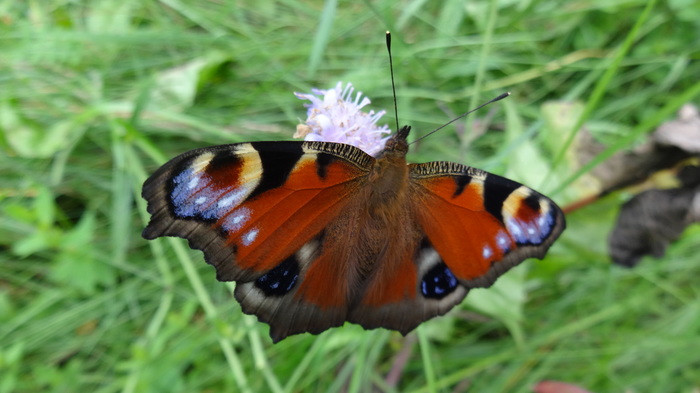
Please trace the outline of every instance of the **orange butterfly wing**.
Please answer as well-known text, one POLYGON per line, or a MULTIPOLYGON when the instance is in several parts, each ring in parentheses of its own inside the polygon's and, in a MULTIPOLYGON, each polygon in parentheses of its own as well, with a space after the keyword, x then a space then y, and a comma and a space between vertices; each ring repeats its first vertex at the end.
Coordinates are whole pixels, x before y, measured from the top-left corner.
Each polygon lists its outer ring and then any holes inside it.
POLYGON ((396 233, 402 225, 413 227, 420 235, 402 246, 408 252, 397 258, 377 261, 377 272, 367 285, 362 301, 351 310, 349 320, 367 328, 386 327, 406 334, 425 320, 444 314, 463 299, 471 288, 490 286, 501 274, 529 257, 542 258, 551 244, 561 233, 565 226, 564 214, 552 201, 540 194, 514 181, 449 161, 409 165, 409 182, 406 219, 388 234, 396 233), (412 283, 406 284, 408 275, 413 277, 412 283))
POLYGON ((455 277, 467 288, 488 287, 504 272, 529 257, 543 258, 547 250, 565 228, 564 215, 557 205, 548 198, 514 181, 473 168, 450 162, 433 162, 411 165, 412 185, 416 203, 420 204, 418 219, 430 242, 455 277))
POLYGON ((207 262, 215 267, 219 281, 238 281, 235 294, 246 313, 254 314, 272 326, 271 335, 278 340, 290 334, 306 331, 319 332, 342 323, 346 320, 348 283, 345 277, 347 268, 328 258, 334 256, 321 252, 324 238, 337 233, 324 234, 330 222, 334 221, 366 181, 367 169, 375 159, 355 147, 339 144, 311 142, 258 142, 210 147, 187 152, 168 162, 145 182, 142 193, 152 217, 142 236, 148 239, 164 236, 175 236, 189 239, 190 247, 204 251, 207 262), (298 299, 303 292, 304 302, 298 299))

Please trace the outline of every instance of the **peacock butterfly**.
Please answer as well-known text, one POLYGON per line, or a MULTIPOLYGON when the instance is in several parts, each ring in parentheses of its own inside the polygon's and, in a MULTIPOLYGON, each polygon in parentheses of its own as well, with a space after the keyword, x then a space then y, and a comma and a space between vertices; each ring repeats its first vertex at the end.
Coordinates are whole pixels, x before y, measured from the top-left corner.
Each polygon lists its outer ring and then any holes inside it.
MULTIPOLYGON (((444 314, 461 301, 472 288, 489 287, 500 275, 529 257, 541 258, 565 228, 564 214, 552 200, 517 182, 464 165, 441 161, 409 165, 406 160, 410 127, 405 126, 387 140, 374 156, 351 144, 311 140, 301 141, 240 143, 196 149, 173 158, 144 182, 142 193, 152 217, 142 236, 148 240, 167 235, 185 238, 193 249, 202 250, 207 262, 215 267, 218 281, 237 281, 234 295, 245 312, 270 325, 270 335, 274 343, 294 334, 307 332, 317 334, 348 321, 369 329, 382 327, 406 334, 426 320, 444 314)), ((376 123, 379 114, 363 114, 358 110, 370 100, 351 99, 347 91, 315 91, 326 95, 323 101, 307 94, 298 97, 312 100, 306 128, 356 128, 351 121, 376 123), (356 105, 349 110, 322 112, 336 103, 356 105)), ((385 130, 373 128, 374 136, 385 130)))

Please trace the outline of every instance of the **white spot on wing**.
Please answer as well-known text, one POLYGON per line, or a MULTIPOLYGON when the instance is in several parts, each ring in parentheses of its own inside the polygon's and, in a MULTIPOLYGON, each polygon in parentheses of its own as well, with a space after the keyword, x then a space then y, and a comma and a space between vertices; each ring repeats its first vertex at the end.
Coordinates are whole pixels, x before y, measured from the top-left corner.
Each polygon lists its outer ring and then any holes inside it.
POLYGON ((419 276, 422 276, 428 272, 432 268, 441 262, 441 258, 437 251, 432 247, 422 248, 417 257, 417 261, 419 268, 419 276))
POLYGON ((299 260, 304 262, 308 261, 312 259, 316 253, 319 246, 319 242, 315 240, 306 243, 297 251, 296 255, 299 260))
POLYGON ((490 258, 493 254, 493 250, 487 245, 483 247, 482 253, 482 257, 486 260, 490 259, 490 258))
POLYGON ((228 232, 235 232, 240 230, 246 222, 250 219, 251 213, 250 209, 243 207, 235 210, 225 218, 222 227, 228 232))
POLYGON ((198 184, 200 180, 200 176, 196 176, 192 178, 191 178, 188 183, 187 188, 190 190, 194 189, 198 184))
POLYGON ((230 192, 222 199, 217 203, 217 208, 224 208, 229 207, 233 205, 237 206, 243 199, 247 193, 246 189, 241 187, 234 190, 230 192))
POLYGON ((506 220, 506 225, 511 234, 518 240, 522 238, 523 236, 523 232, 519 222, 515 219, 514 218, 510 218, 506 220))
POLYGON ((500 230, 496 236, 496 241, 497 245, 503 252, 507 252, 509 248, 510 242, 510 240, 508 236, 505 232, 501 231, 500 230))
POLYGON ((431 266, 435 264, 440 262, 440 257, 436 250, 434 248, 430 247, 425 249, 421 252, 421 258, 420 262, 426 263, 427 264, 431 266))
POLYGON ((245 234, 243 235, 242 240, 243 245, 248 246, 253 243, 256 239, 259 232, 258 228, 253 228, 245 234))
POLYGON ((195 200, 195 204, 200 205, 206 202, 207 198, 203 196, 200 196, 195 200))

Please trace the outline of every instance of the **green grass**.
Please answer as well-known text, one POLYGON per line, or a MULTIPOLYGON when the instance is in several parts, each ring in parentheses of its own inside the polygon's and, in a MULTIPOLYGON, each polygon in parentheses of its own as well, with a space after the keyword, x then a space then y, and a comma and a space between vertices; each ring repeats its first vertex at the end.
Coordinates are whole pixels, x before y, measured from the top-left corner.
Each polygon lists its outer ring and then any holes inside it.
MULTIPOLYGON (((624 194, 615 194, 568 217, 568 229, 543 261, 531 261, 502 277, 493 289, 475 291, 448 316, 427 322, 406 338, 385 330, 366 331, 352 324, 317 336, 299 335, 272 346, 267 326, 242 313, 231 295, 232 285, 216 282, 213 270, 179 238, 147 242, 139 236, 148 216, 139 190, 146 177, 167 159, 195 147, 242 141, 289 139, 305 110, 291 92, 332 87, 338 80, 349 81, 373 100, 373 109, 393 107, 383 31, 392 30, 400 123, 412 125, 417 137, 505 90, 514 95, 413 146, 410 159, 416 162, 439 159, 466 163, 518 179, 553 196, 563 205, 590 193, 582 180, 591 168, 616 151, 631 148, 686 102, 697 102, 700 91, 700 4, 697 0, 612 2, 599 0, 568 2, 534 0, 527 2, 395 1, 356 2, 234 1, 17 1, 0 0, 0 182, 0 392, 79 391, 112 392, 364 392, 368 391, 407 392, 528 392, 540 380, 562 380, 599 392, 694 392, 700 389, 700 230, 695 225, 659 260, 647 258, 634 270, 612 267, 606 255, 606 237, 624 194), (589 166, 579 167, 570 159, 577 132, 583 125, 609 148, 589 166), (468 131, 491 113, 494 131, 478 136, 468 131), (394 364, 407 361, 395 384, 386 381, 394 364), (548 106, 573 109, 566 115, 547 113, 548 106)), ((394 114, 384 117, 393 126, 394 114)))

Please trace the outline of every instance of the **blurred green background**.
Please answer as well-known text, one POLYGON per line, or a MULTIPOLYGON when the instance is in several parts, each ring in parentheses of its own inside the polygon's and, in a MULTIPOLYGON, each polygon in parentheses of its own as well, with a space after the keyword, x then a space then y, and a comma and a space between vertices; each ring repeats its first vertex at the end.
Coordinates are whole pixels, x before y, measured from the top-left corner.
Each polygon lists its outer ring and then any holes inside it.
MULTIPOLYGON (((272 346, 267 326, 242 313, 230 293, 234 285, 216 282, 213 269, 181 239, 144 240, 139 236, 147 218, 139 187, 148 175, 169 158, 193 148, 240 141, 289 139, 306 110, 293 94, 349 81, 373 100, 372 109, 391 109, 393 103, 383 32, 392 30, 399 122, 412 125, 416 138, 505 90, 513 95, 416 144, 408 157, 414 162, 451 159, 523 181, 564 205, 594 193, 574 158, 575 134, 583 127, 609 147, 594 163, 619 150, 631 149, 686 102, 697 102, 700 91, 700 4, 697 0, 631 1, 576 0, 484 1, 342 1, 119 0, 0 0, 0 392, 529 392, 541 380, 567 381, 595 392, 697 392, 700 387, 700 229, 692 226, 662 259, 647 258, 633 270, 610 265, 605 240, 626 192, 616 193, 568 216, 568 228, 544 261, 530 261, 503 276, 493 288, 476 290, 447 316, 431 320, 405 338, 398 333, 349 325, 315 336, 298 334, 272 346)), ((382 119, 393 128, 392 112, 382 119)))

